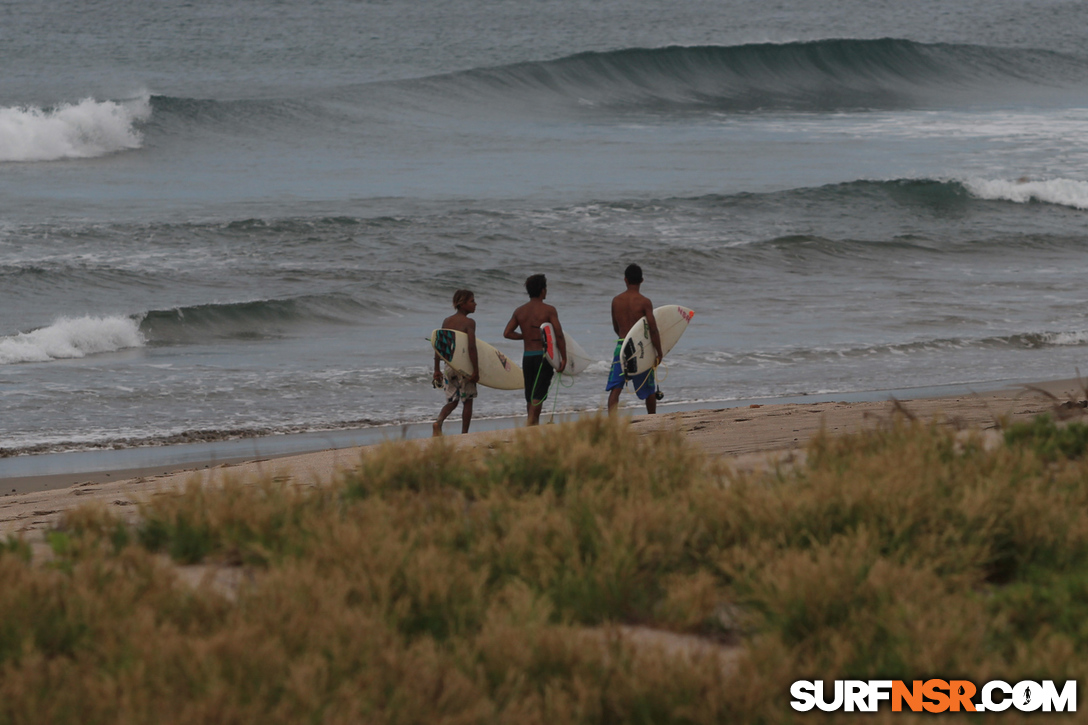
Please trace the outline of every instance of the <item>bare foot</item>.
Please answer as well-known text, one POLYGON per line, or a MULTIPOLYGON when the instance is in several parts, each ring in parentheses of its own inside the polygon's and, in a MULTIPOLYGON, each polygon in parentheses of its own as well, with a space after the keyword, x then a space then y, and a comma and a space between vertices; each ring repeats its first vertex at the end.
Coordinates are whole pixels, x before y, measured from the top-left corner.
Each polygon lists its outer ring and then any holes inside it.
POLYGON ((438 422, 435 422, 432 427, 432 437, 439 437, 443 435, 442 430, 442 424, 438 422))

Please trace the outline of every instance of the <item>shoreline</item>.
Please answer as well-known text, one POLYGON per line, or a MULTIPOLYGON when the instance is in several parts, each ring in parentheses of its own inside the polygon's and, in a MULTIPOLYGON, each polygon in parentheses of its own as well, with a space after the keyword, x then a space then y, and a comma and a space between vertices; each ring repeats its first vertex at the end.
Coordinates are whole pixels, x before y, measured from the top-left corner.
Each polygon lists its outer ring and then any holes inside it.
MULTIPOLYGON (((904 410, 920 420, 939 419, 954 426, 996 429, 1000 417, 1019 421, 1054 409, 1056 401, 1085 399, 1080 381, 1067 379, 1006 386, 986 392, 909 398, 886 394, 883 399, 851 402, 838 395, 829 400, 807 400, 661 412, 655 416, 631 416, 631 429, 641 435, 672 428, 709 455, 727 459, 736 470, 756 470, 782 461, 799 460, 809 439, 821 430, 844 433, 875 426, 904 410)), ((3 483, 4 496, 0 496, 0 536, 25 534, 50 527, 68 509, 93 500, 135 516, 134 502, 195 481, 203 484, 224 477, 243 479, 266 475, 305 486, 331 480, 375 447, 371 444, 282 455, 202 462, 198 465, 86 472, 43 478, 9 479, 3 483)), ((452 444, 474 448, 490 448, 511 440, 526 428, 509 426, 446 436, 452 444)))
MULTIPOLYGON (((271 460, 328 450, 344 450, 391 441, 430 438, 431 420, 416 423, 381 425, 359 428, 266 435, 213 441, 27 454, 0 458, 0 496, 50 490, 85 483, 99 483, 189 470, 193 471, 253 461, 271 460)), ((659 415, 760 406, 834 402, 880 402, 892 399, 929 399, 1013 389, 1027 385, 1074 384, 1076 380, 1060 380, 1043 383, 1001 380, 969 384, 951 384, 913 388, 835 393, 800 394, 720 401, 703 401, 659 404, 659 415)), ((516 428, 523 424, 524 416, 475 417, 470 434, 516 428)), ((556 412, 556 423, 602 412, 596 410, 556 412)), ((620 411, 636 420, 644 416, 641 404, 630 404, 620 411)), ((456 412, 446 423, 447 435, 459 435, 460 419, 456 412)), ((546 411, 541 419, 551 418, 546 411)))

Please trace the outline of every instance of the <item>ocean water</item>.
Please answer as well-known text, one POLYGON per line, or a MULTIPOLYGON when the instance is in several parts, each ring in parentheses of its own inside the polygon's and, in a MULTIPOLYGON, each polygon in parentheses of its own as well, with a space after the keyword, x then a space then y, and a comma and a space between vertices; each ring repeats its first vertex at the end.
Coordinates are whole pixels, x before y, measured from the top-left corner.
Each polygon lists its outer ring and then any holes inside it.
MULTIPOLYGON (((518 359, 520 350, 500 336, 530 274, 544 272, 564 326, 601 364, 554 389, 546 409, 564 412, 599 409, 613 341, 608 309, 629 261, 643 264, 650 299, 692 307, 697 316, 663 368, 664 404, 718 404, 744 399, 1068 377, 1088 370, 1088 47, 1081 3, 1033 0, 898 3, 596 0, 308 1, 0 3, 0 452, 4 455, 409 423, 433 419, 443 399, 430 385, 432 355, 424 338, 448 313, 455 288, 475 291, 479 335, 518 359)), ((475 409, 481 418, 523 414, 521 394, 483 389, 475 409)))

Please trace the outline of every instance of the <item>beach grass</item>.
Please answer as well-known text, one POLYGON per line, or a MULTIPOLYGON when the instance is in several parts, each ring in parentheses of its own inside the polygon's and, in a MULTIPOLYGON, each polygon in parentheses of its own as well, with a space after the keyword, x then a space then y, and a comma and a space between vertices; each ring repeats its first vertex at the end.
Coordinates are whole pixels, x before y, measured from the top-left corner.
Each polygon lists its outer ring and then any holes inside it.
MULTIPOLYGON (((311 486, 227 479, 153 497, 132 523, 91 507, 74 510, 47 536, 48 556, 13 538, 0 546, 0 722, 737 723, 834 722, 858 715, 792 712, 788 687, 796 679, 1080 679, 1088 672, 1088 468, 1085 426, 1043 419, 1010 427, 999 446, 986 445, 980 433, 901 419, 877 430, 846 436, 820 435, 809 445, 804 463, 743 475, 697 452, 677 432, 637 437, 622 421, 594 418, 519 434, 513 443, 478 453, 446 442, 385 444, 339 480, 311 486)), ((920 716, 885 712, 866 719, 911 722, 920 716)), ((973 719, 1018 722, 1012 712, 973 719)))

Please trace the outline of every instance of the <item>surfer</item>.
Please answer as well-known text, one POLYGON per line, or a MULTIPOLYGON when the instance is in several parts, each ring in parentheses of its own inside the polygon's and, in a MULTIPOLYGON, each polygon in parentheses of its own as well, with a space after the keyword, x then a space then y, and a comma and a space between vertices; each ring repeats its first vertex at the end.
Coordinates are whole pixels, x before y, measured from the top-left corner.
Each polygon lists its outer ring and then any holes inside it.
POLYGON ((434 386, 438 387, 443 385, 447 401, 433 427, 433 436, 442 436, 442 426, 445 420, 459 404, 463 402, 462 427, 462 434, 468 434, 473 410, 473 402, 477 395, 477 383, 479 379, 479 369, 475 331, 477 323, 468 316, 475 312, 477 305, 472 291, 461 289, 455 292, 452 299, 456 312, 444 320, 441 327, 464 332, 468 337, 468 351, 473 371, 471 376, 458 372, 447 364, 444 373, 440 370, 440 358, 436 350, 434 361, 434 386))
POLYGON ((636 323, 645 317, 649 327, 651 341, 655 349, 655 361, 652 369, 628 379, 632 382, 637 397, 645 401, 647 414, 656 414, 655 368, 661 363, 663 349, 651 301, 640 293, 640 286, 643 281, 643 273, 639 264, 631 264, 625 269, 624 279, 627 289, 612 299, 611 312, 613 328, 618 337, 606 389, 609 393, 608 406, 609 413, 615 412, 620 396, 628 380, 624 374, 620 359, 621 346, 626 335, 636 323))
POLYGON ((536 274, 526 278, 525 287, 531 300, 515 310, 504 332, 504 338, 514 340, 522 340, 524 345, 523 368, 529 427, 537 425, 543 404, 547 397, 554 370, 545 360, 540 327, 545 323, 552 323, 562 360, 557 371, 563 372, 567 362, 566 341, 554 307, 544 302, 547 292, 547 282, 544 274, 536 274))

